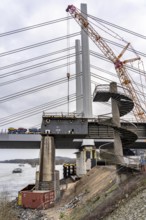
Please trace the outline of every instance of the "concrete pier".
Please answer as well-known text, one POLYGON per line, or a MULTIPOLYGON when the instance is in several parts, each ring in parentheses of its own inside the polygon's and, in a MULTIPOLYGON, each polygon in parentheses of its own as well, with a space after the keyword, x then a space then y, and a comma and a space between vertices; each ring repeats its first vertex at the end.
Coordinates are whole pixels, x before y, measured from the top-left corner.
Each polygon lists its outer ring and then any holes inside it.
POLYGON ((94 142, 94 140, 90 139, 84 139, 83 141, 80 149, 79 152, 76 153, 76 173, 78 177, 82 177, 83 176, 90 170, 95 166, 96 166, 97 162, 96 148, 94 142))
POLYGON ((54 188, 54 183, 55 177, 54 179, 55 169, 55 153, 54 138, 49 136, 42 136, 41 144, 40 155, 40 160, 39 177, 39 185, 38 183, 39 190, 53 190, 54 188))
MULTIPOLYGON (((121 139, 119 133, 115 128, 114 131, 114 150, 115 158, 117 159, 116 163, 121 164, 125 163, 124 162, 123 155, 123 151, 121 139)), ((116 127, 120 127, 121 126, 120 123, 120 116, 118 103, 115 99, 111 98, 112 110, 112 124, 116 126, 116 127)), ((113 93, 117 93, 117 84, 116 82, 112 82, 111 84, 110 82, 110 92, 113 93)))

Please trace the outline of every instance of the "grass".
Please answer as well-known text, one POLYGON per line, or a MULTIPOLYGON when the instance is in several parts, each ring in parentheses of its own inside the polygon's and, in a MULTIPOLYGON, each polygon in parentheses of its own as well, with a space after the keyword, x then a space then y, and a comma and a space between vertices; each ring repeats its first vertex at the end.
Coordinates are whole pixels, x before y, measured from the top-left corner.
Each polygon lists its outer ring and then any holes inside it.
MULTIPOLYGON (((116 184, 111 185, 107 190, 106 189, 104 193, 100 194, 96 193, 98 194, 94 195, 95 196, 89 199, 83 203, 78 204, 77 207, 71 210, 71 213, 63 213, 62 218, 59 219, 66 220, 70 220, 81 219, 85 219, 83 218, 87 215, 90 215, 96 208, 97 207, 104 202, 105 198, 106 197, 111 195, 117 188, 116 184)), ((87 192, 85 188, 85 193, 89 193, 88 191, 87 189, 87 192)))
POLYGON ((12 205, 11 207, 11 202, 9 201, 7 197, 8 193, 6 191, 5 193, 3 192, 0 196, 0 220, 17 220, 18 218, 14 210, 13 209, 12 205))

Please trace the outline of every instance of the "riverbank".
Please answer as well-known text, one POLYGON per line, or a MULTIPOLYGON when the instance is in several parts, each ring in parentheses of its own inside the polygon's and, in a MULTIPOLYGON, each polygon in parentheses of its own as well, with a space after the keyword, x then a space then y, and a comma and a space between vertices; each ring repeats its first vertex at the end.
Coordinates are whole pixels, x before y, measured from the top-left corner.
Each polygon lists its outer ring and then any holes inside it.
POLYGON ((128 179, 121 184, 117 184, 117 178, 116 169, 113 165, 108 167, 95 167, 77 182, 66 181, 66 187, 62 192, 62 196, 58 202, 56 202, 55 207, 51 208, 47 210, 38 210, 24 209, 18 206, 14 200, 11 204, 12 209, 17 213, 17 218, 23 220, 60 220, 93 220, 97 219, 112 220, 124 220, 122 219, 130 220, 145 219, 146 213, 145 207, 146 193, 146 175, 143 173, 130 173, 128 179))
MULTIPOLYGON (((39 165, 39 158, 36 158, 32 159, 15 159, 0 161, 0 163, 12 163, 25 164, 25 163, 29 164, 33 166, 34 165, 39 165)), ((65 163, 74 163, 77 161, 73 158, 65 157, 56 156, 58 157, 55 157, 55 165, 61 165, 65 163)))

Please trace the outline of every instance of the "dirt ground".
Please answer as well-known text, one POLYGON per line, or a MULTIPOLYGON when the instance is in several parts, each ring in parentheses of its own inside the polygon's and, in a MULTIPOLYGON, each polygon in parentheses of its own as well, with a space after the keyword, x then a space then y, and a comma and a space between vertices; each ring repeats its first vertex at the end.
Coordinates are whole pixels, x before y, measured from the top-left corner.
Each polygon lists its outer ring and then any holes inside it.
POLYGON ((139 173, 129 173, 126 180, 119 184, 118 179, 117 170, 115 166, 97 166, 91 170, 79 180, 73 183, 69 178, 61 184, 62 191, 61 192, 61 197, 55 204, 55 206, 46 210, 37 210, 25 209, 18 207, 16 204, 14 208, 18 213, 18 219, 27 220, 25 219, 46 220, 86 220, 103 219, 112 212, 118 207, 121 201, 125 201, 125 199, 130 198, 131 192, 136 192, 136 189, 140 190, 143 185, 146 189, 146 175, 139 173))
POLYGON ((55 207, 51 208, 50 209, 45 211, 47 215, 50 220, 56 220, 63 219, 64 214, 70 213, 76 206, 77 203, 84 203, 88 200, 92 198, 99 193, 100 193, 105 190, 105 188, 109 187, 109 185, 114 183, 116 180, 116 168, 113 166, 109 167, 95 167, 84 176, 78 181, 76 182, 67 182, 65 187, 66 187, 62 196, 60 200, 55 205, 55 207))

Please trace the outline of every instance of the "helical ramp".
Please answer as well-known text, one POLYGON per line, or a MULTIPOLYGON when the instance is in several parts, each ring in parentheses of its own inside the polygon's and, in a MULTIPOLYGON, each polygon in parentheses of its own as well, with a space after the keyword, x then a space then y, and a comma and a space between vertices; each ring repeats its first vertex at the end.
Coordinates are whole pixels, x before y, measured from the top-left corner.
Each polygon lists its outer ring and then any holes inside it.
MULTIPOLYGON (((113 128, 114 136, 114 141, 111 143, 107 143, 105 144, 100 146, 100 156, 101 160, 104 160, 111 164, 121 164, 125 165, 128 163, 124 154, 124 151, 128 145, 130 145, 136 141, 138 137, 136 133, 135 132, 136 128, 134 127, 134 129, 130 130, 121 127, 120 118, 120 117, 125 115, 132 111, 134 104, 131 98, 124 94, 124 91, 122 87, 118 86, 117 87, 117 83, 113 82, 109 84, 99 85, 97 85, 94 91, 93 96, 93 101, 96 102, 108 102, 111 98, 111 109, 112 109, 111 113, 98 116, 98 121, 99 125, 102 125, 113 128)), ((136 126, 135 125, 131 123, 134 126, 136 126)))

